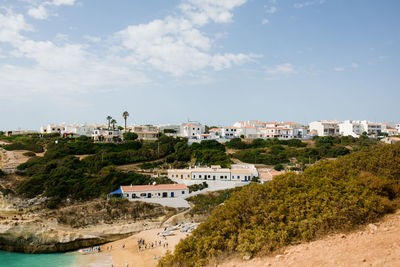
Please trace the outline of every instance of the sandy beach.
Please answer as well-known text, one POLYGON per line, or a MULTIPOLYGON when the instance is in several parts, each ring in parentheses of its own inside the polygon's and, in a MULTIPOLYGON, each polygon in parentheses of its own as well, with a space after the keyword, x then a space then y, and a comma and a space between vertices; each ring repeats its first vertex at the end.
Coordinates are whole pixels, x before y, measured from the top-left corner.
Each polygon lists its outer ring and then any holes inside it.
POLYGON ((174 248, 179 242, 182 239, 186 238, 189 234, 187 233, 183 233, 178 230, 174 231, 174 235, 163 237, 156 234, 162 232, 165 228, 158 228, 140 232, 127 238, 105 244, 101 246, 101 252, 89 255, 80 255, 74 265, 75 266, 94 266, 133 267, 146 267, 157 266, 160 257, 166 254, 167 250, 173 252, 174 248), (146 244, 157 243, 157 246, 139 251, 138 243, 138 239, 144 239, 146 244), (161 245, 157 242, 161 240, 161 245), (166 245, 168 242, 168 248, 166 245))

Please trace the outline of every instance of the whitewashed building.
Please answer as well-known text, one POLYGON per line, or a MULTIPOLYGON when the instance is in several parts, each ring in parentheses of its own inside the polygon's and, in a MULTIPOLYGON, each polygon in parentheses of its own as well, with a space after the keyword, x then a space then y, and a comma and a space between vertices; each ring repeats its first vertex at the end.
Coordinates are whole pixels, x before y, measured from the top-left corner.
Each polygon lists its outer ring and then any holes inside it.
POLYGON ((399 134, 400 134, 400 123, 398 123, 397 125, 396 123, 396 128, 399 134))
POLYGON ((180 137, 195 138, 197 135, 205 133, 205 126, 199 123, 188 123, 186 124, 182 124, 180 127, 180 137))
POLYGON ((225 138, 230 139, 238 137, 238 135, 237 133, 239 129, 239 128, 234 126, 232 127, 222 127, 220 131, 222 139, 223 138, 225 138))
POLYGON ((309 130, 311 134, 315 134, 319 136, 338 136, 339 134, 339 121, 329 121, 323 120, 325 121, 316 121, 309 123, 309 130))
POLYGON ((346 120, 339 124, 339 131, 340 135, 345 136, 351 136, 357 138, 362 134, 363 130, 359 121, 346 120))
POLYGON ((135 125, 137 126, 132 126, 128 128, 138 135, 138 139, 143 140, 157 140, 159 133, 159 129, 157 126, 149 125, 135 125))
POLYGON ((50 124, 46 126, 41 126, 39 132, 43 134, 58 133, 62 134, 60 133, 66 130, 66 125, 64 124, 57 125, 53 124, 50 124))
POLYGON ((221 168, 221 166, 217 165, 209 167, 200 167, 185 169, 172 169, 168 170, 168 178, 172 179, 176 179, 199 180, 204 180, 235 181, 251 181, 251 179, 258 176, 258 172, 254 165, 248 164, 232 164, 231 169, 227 168, 221 168))
POLYGON ((183 197, 189 194, 189 188, 184 184, 160 184, 156 185, 139 185, 121 186, 120 189, 122 196, 130 200, 145 198, 172 198, 183 197))
POLYGON ((366 132, 369 135, 378 135, 381 131, 382 133, 382 125, 378 123, 373 123, 369 121, 365 120, 359 122, 361 126, 362 132, 366 132))
POLYGON ((121 140, 122 140, 122 132, 118 130, 108 129, 96 129, 93 131, 92 138, 95 140, 93 141, 102 142, 117 142, 121 140))

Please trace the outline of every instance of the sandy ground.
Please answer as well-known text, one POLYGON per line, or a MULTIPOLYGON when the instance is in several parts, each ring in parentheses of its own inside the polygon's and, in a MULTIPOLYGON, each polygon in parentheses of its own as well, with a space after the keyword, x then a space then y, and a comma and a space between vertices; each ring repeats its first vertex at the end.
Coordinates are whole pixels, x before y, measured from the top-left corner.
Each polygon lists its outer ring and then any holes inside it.
POLYGON ((187 233, 183 233, 177 230, 173 236, 167 236, 165 241, 162 242, 168 242, 168 248, 164 248, 163 244, 152 249, 147 249, 143 251, 139 252, 138 248, 137 241, 140 238, 144 239, 146 243, 149 243, 164 239, 156 234, 165 228, 159 228, 141 232, 124 239, 109 243, 102 246, 101 248, 103 252, 94 255, 91 259, 83 257, 81 261, 78 261, 77 266, 84 266, 79 264, 86 262, 87 266, 105 266, 103 259, 104 256, 111 254, 114 267, 127 267, 127 263, 129 267, 147 267, 156 266, 158 263, 158 259, 162 256, 169 250, 173 252, 175 245, 182 239, 186 238, 188 234, 187 233), (111 252, 106 248, 112 246, 111 252), (125 245, 124 249, 121 245, 125 245), (99 259, 95 256, 101 257, 99 259))
POLYGON ((242 259, 232 259, 220 265, 220 267, 244 267, 250 266, 254 267, 269 266, 400 266, 400 210, 397 213, 386 216, 383 220, 378 223, 369 225, 358 231, 347 234, 337 234, 323 239, 308 243, 289 247, 281 254, 268 257, 256 258, 246 261, 242 259))
POLYGON ((0 168, 7 169, 14 169, 19 165, 26 162, 26 161, 30 158, 25 156, 22 154, 28 151, 24 150, 7 151, 1 148, 0 149, 0 154, 1 152, 0 161, 0 168))

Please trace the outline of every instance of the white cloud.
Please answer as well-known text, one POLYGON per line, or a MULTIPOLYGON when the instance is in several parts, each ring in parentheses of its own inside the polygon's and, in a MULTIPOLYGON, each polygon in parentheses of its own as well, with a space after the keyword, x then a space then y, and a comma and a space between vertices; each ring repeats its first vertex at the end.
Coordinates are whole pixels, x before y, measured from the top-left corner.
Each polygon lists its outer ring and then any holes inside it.
MULTIPOLYGON (((5 65, 0 63, 0 95, 11 98, 27 96, 44 92, 57 95, 93 92, 130 88, 152 82, 149 78, 148 71, 157 70, 174 75, 203 75, 205 71, 210 69, 218 71, 254 60, 259 55, 239 53, 213 52, 216 46, 214 37, 209 37, 199 29, 208 22, 225 23, 232 21, 234 8, 243 4, 248 0, 220 1, 216 3, 210 0, 205 1, 190 0, 183 2, 190 7, 183 10, 178 14, 144 24, 128 26, 110 37, 106 37, 107 46, 99 53, 92 49, 92 45, 103 39, 93 36, 83 36, 87 41, 83 43, 71 43, 67 35, 57 34, 53 40, 34 40, 27 37, 24 33, 34 30, 32 26, 27 24, 23 15, 0 10, 0 43, 8 43, 12 49, 7 53, 9 57, 24 59, 24 66, 19 63, 5 65)), ((63 5, 73 5, 76 1, 57 0, 49 2, 41 2, 33 1, 29 3, 31 9, 43 7, 48 17, 54 15, 52 7, 63 5)), ((45 19, 46 15, 38 13, 28 11, 28 15, 41 19, 45 19)), ((97 46, 101 47, 103 43, 98 43, 97 46)))
POLYGON ((40 19, 41 20, 46 19, 49 15, 47 10, 44 6, 40 6, 38 7, 29 9, 27 14, 36 19, 40 19))
POLYGON ((333 70, 337 72, 341 72, 346 70, 342 67, 334 67, 334 69, 333 70))
POLYGON ((266 73, 270 76, 288 75, 295 74, 296 72, 292 64, 290 63, 282 63, 284 64, 277 65, 273 68, 270 68, 266 70, 266 73))
POLYGON ((46 19, 50 16, 57 16, 57 15, 52 9, 52 7, 58 7, 64 5, 68 6, 72 6, 75 4, 75 0, 52 0, 54 1, 34 2, 31 4, 35 4, 28 11, 28 15, 36 19, 42 20, 46 19))
POLYGON ((358 68, 359 66, 357 63, 353 62, 352 64, 351 62, 351 67, 354 68, 358 68))
POLYGON ((268 5, 264 6, 265 10, 265 12, 269 14, 273 14, 277 12, 277 8, 274 6, 266 6, 268 5))
POLYGON ((269 20, 265 18, 262 20, 262 24, 265 25, 263 24, 268 24, 269 22, 269 20))
POLYGON ((301 8, 310 6, 320 4, 322 4, 326 1, 324 0, 310 0, 312 1, 307 1, 300 3, 296 3, 292 6, 295 8, 301 8))
POLYGON ((75 4, 75 0, 53 0, 51 4, 55 6, 67 5, 71 6, 75 4))
POLYGON ((247 0, 222 0, 218 1, 212 0, 186 0, 180 6, 181 11, 195 24, 200 26, 206 24, 211 20, 218 23, 226 23, 231 22, 233 17, 232 10, 237 7, 241 6, 247 2, 247 0))
POLYGON ((190 0, 179 6, 183 14, 173 17, 169 16, 163 19, 154 20, 146 24, 134 25, 126 28, 116 34, 116 39, 122 43, 123 49, 128 49, 131 54, 129 58, 134 65, 149 66, 153 68, 179 76, 189 72, 199 71, 208 68, 212 68, 215 70, 221 70, 225 68, 229 68, 233 65, 239 65, 252 60, 256 55, 221 53, 214 54, 210 52, 215 42, 198 29, 210 21, 221 23, 226 23, 232 21, 232 9, 245 3, 247 0, 236 0, 230 1, 226 0, 217 2, 210 0, 203 1, 197 0, 190 0))

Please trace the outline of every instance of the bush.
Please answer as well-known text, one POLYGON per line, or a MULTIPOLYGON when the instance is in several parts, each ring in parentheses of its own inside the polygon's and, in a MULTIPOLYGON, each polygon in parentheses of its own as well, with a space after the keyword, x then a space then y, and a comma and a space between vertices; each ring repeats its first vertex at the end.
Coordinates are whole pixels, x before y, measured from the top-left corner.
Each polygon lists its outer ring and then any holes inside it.
POLYGON ((33 157, 37 155, 33 152, 29 151, 24 153, 23 154, 23 155, 29 157, 33 157))
POLYGON ((127 133, 123 133, 123 136, 124 140, 130 140, 132 141, 137 139, 138 137, 139 136, 135 133, 131 132, 125 132, 127 133))
POLYGON ((280 171, 284 170, 284 166, 282 164, 278 164, 274 166, 274 168, 276 171, 280 171))

